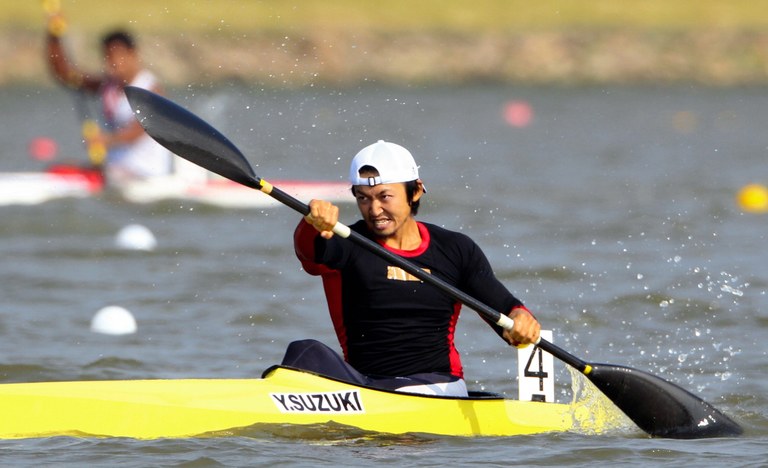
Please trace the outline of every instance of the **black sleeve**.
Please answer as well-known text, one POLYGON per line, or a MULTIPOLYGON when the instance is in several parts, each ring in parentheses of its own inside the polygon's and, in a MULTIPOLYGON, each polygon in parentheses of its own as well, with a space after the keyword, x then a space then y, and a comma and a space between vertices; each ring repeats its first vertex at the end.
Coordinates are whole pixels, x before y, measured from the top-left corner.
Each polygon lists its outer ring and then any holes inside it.
MULTIPOLYGON (((342 239, 338 236, 334 236, 329 239, 325 239, 318 235, 314 240, 315 262, 325 265, 333 269, 341 269, 348 264, 350 256, 355 248, 350 241, 342 239)), ((359 221, 350 226, 350 228, 362 234, 365 226, 364 221, 359 221)))
MULTIPOLYGON (((522 301, 515 297, 496 277, 486 256, 475 242, 470 240, 468 247, 468 252, 465 281, 464 291, 500 313, 506 314, 515 307, 525 307, 522 301)), ((482 318, 501 336, 503 329, 484 317, 482 318)))

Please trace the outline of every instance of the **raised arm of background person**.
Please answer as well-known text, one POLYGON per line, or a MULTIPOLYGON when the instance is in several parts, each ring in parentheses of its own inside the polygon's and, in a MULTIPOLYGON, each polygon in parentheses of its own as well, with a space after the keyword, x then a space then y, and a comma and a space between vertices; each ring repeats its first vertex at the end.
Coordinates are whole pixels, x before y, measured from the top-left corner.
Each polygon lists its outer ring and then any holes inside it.
POLYGON ((46 40, 47 46, 47 61, 52 74, 56 79, 65 85, 73 89, 95 92, 101 87, 104 78, 99 74, 96 75, 83 72, 73 65, 69 59, 63 46, 60 34, 55 34, 48 27, 46 40))

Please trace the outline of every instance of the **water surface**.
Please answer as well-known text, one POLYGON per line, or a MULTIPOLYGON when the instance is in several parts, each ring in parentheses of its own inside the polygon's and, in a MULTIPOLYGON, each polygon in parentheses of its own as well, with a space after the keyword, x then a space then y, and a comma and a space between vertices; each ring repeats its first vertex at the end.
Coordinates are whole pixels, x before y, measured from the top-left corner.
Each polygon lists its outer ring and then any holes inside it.
MULTIPOLYGON (((483 247, 499 276, 555 334, 555 342, 586 360, 634 366, 676 382, 740 420, 747 432, 739 439, 684 441, 649 439, 630 426, 599 435, 566 434, 477 439, 359 434, 351 431, 251 428, 231 437, 151 441, 57 438, 0 442, 4 463, 13 464, 254 466, 259 465, 319 466, 381 464, 428 466, 449 460, 458 465, 700 465, 761 466, 768 448, 766 349, 768 269, 766 265, 766 216, 743 214, 733 200, 737 189, 750 182, 768 183, 766 115, 768 93, 761 89, 616 88, 554 89, 481 86, 461 88, 377 88, 281 91, 223 87, 212 90, 173 90, 170 97, 207 119, 240 147, 263 178, 344 179, 351 156, 360 148, 381 138, 405 144, 415 155, 428 190, 418 218, 469 234, 483 247), (522 128, 504 121, 505 104, 518 100, 531 106, 534 120, 522 128)), ((319 279, 304 274, 293 255, 290 235, 299 217, 289 209, 227 210, 179 202, 135 206, 111 196, 80 200, 62 200, 31 207, 0 207, 0 357, 0 382, 44 380, 255 376, 280 359, 289 341, 310 336, 336 346, 319 279), (131 310, 138 323, 138 333, 123 338, 90 333, 89 320, 98 309, 111 303, 131 310), (154 252, 128 252, 115 247, 114 235, 131 222, 150 227, 160 243, 154 252)), ((0 171, 39 170, 42 166, 25 155, 31 138, 46 136, 57 140, 62 160, 83 160, 72 97, 57 89, 0 89, 0 171)), ((464 310, 456 336, 470 386, 516 395, 514 351, 505 347, 471 311, 464 310)), ((558 400, 571 400, 570 376, 558 362, 558 400)), ((356 220, 355 208, 342 209, 347 224, 356 220)))

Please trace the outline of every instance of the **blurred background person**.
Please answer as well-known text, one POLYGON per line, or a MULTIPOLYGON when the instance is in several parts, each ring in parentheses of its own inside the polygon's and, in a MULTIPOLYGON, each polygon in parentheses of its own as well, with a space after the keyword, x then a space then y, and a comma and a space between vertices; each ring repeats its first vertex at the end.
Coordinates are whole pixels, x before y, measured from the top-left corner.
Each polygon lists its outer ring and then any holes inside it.
POLYGON ((119 30, 108 33, 102 38, 102 48, 104 60, 103 71, 96 73, 81 71, 69 58, 61 41, 66 29, 66 23, 60 11, 49 11, 47 33, 47 59, 53 76, 68 87, 80 92, 99 95, 103 112, 103 125, 84 123, 83 132, 91 162, 102 167, 108 183, 119 184, 126 181, 168 175, 173 172, 173 159, 171 154, 146 134, 136 119, 124 93, 125 86, 137 86, 160 94, 161 90, 157 77, 143 66, 134 37, 126 31, 119 30))

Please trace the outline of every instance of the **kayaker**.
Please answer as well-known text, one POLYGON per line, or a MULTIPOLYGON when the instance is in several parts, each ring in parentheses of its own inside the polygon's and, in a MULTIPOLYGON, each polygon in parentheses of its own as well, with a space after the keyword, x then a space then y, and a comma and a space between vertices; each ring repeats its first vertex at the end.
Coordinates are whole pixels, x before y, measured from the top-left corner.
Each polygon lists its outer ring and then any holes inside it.
POLYGON ((102 73, 86 73, 74 66, 66 55, 61 39, 66 29, 66 23, 58 11, 49 16, 47 32, 47 58, 53 75, 65 85, 79 92, 95 94, 100 97, 103 109, 104 125, 91 128, 84 126, 83 131, 92 162, 103 166, 108 182, 115 183, 169 174, 172 170, 172 155, 145 133, 136 119, 123 91, 125 86, 130 85, 143 88, 159 93, 161 89, 157 77, 150 71, 143 67, 135 40, 131 34, 120 30, 105 35, 101 43, 104 56, 104 69, 102 73))
MULTIPOLYGON (((467 394, 460 357, 454 345, 454 335, 461 305, 438 289, 421 281, 363 248, 334 236, 331 230, 338 220, 338 207, 326 201, 312 200, 309 204, 312 213, 301 220, 294 233, 294 247, 302 266, 309 274, 321 276, 332 321, 343 352, 343 358, 325 345, 314 340, 297 341, 289 345, 283 364, 367 385, 418 393, 462 396, 467 394)), ((362 219, 350 227, 497 310, 508 314, 515 322, 514 330, 508 332, 491 323, 497 333, 512 345, 530 344, 538 340, 541 326, 524 305, 495 277, 489 262, 479 246, 466 235, 415 220, 420 202, 426 191, 411 153, 400 145, 381 140, 362 149, 352 160, 349 177, 362 219)))

